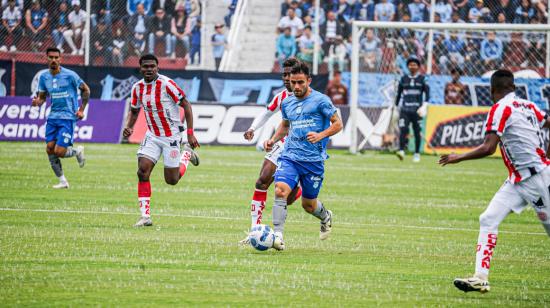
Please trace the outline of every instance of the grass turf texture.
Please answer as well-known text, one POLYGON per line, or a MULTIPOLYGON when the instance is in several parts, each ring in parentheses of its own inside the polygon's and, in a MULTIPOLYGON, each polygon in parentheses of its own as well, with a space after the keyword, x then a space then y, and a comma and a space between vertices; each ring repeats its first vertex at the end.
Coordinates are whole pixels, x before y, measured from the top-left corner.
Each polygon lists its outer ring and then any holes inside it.
MULTIPOLYGON (((152 215, 155 226, 144 229, 131 228, 139 215, 136 197, 136 145, 86 145, 87 165, 80 171, 74 158, 61 161, 72 188, 59 191, 50 188, 56 181, 41 143, 1 143, 0 202, 2 222, 0 226, 0 297, 2 306, 161 305, 184 305, 363 306, 459 305, 508 306, 550 306, 550 243, 531 208, 522 214, 509 216, 502 225, 491 273, 492 292, 485 294, 459 292, 452 284, 454 277, 472 275, 479 216, 506 176, 501 160, 488 159, 442 168, 436 165, 436 157, 423 157, 421 164, 412 164, 410 155, 401 163, 392 155, 372 153, 355 157, 340 151, 332 151, 326 166, 326 178, 320 197, 334 213, 334 229, 330 239, 322 243, 318 238, 319 221, 304 212, 298 204, 290 206, 285 233, 286 251, 257 252, 250 247, 239 247, 237 243, 249 226, 249 202, 263 156, 252 148, 204 147, 200 149, 202 166, 190 168, 185 178, 176 186, 165 185, 160 164, 152 176, 152 215)), ((273 193, 271 188, 263 222, 270 223, 273 193)))

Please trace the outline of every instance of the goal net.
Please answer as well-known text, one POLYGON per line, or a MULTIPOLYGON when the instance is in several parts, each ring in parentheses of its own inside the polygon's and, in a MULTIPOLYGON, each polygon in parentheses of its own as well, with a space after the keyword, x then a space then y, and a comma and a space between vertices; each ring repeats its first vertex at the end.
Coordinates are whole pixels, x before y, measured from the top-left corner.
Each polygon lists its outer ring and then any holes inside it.
POLYGON ((390 135, 397 133, 397 127, 391 119, 397 117, 397 110, 389 108, 394 105, 398 82, 402 75, 408 74, 407 61, 411 57, 419 60, 421 64, 421 73, 426 75, 430 89, 430 104, 478 106, 490 106, 489 78, 494 69, 505 68, 512 70, 519 81, 518 94, 535 101, 548 108, 546 101, 550 95, 550 90, 530 89, 529 85, 534 79, 543 82, 545 78, 549 78, 549 67, 550 25, 532 24, 464 24, 385 22, 356 22, 352 23, 352 48, 350 82, 350 116, 351 134, 350 153, 356 153, 366 147, 373 134, 381 135, 381 131, 390 135), (381 118, 370 132, 359 131, 357 114, 359 107, 377 107, 385 109, 381 113, 381 118), (529 82, 521 83, 526 78, 529 82))

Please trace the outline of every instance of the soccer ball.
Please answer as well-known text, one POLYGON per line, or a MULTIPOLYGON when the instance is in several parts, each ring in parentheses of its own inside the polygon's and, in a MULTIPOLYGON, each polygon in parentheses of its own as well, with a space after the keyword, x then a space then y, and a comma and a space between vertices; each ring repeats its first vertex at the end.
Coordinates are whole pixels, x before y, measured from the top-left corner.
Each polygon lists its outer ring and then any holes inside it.
POLYGON ((272 228, 266 225, 261 224, 253 227, 249 234, 250 245, 257 250, 264 251, 268 249, 273 247, 274 239, 275 241, 275 236, 274 232, 272 228))

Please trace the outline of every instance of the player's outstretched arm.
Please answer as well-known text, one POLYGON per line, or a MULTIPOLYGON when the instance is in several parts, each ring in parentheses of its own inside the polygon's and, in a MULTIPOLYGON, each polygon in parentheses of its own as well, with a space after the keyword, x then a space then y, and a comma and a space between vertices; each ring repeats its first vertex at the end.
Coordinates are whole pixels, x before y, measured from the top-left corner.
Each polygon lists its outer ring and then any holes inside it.
POLYGON ((500 139, 498 135, 494 133, 489 133, 485 136, 484 143, 473 150, 469 152, 462 154, 448 154, 440 156, 439 164, 443 166, 449 164, 453 164, 458 163, 462 161, 482 158, 491 155, 495 152, 500 139))
POLYGON ((77 112, 76 111, 76 115, 78 119, 82 119, 84 116, 84 111, 89 101, 90 95, 90 89, 88 85, 86 83, 82 82, 79 87, 81 91, 81 99, 82 101, 80 106, 77 112))
POLYGON ((290 122, 287 120, 283 119, 279 125, 274 135, 268 140, 264 142, 264 148, 266 152, 270 152, 271 151, 274 144, 283 138, 288 135, 289 130, 290 126, 290 122))
POLYGON ((325 138, 330 137, 336 134, 342 130, 343 126, 343 125, 342 121, 338 115, 339 114, 335 112, 330 119, 331 125, 326 129, 325 130, 318 133, 314 132, 309 132, 307 135, 307 140, 312 143, 316 143, 324 139, 325 138))
POLYGON ((254 135, 254 133, 257 129, 262 127, 276 112, 266 108, 259 117, 256 117, 255 119, 248 130, 244 133, 244 138, 249 141, 253 139, 254 135))
POLYGON ((180 101, 180 106, 182 106, 184 110, 185 118, 187 125, 187 136, 189 145, 194 149, 195 148, 200 147, 200 145, 194 135, 193 124, 193 116, 191 104, 189 103, 185 97, 180 101))

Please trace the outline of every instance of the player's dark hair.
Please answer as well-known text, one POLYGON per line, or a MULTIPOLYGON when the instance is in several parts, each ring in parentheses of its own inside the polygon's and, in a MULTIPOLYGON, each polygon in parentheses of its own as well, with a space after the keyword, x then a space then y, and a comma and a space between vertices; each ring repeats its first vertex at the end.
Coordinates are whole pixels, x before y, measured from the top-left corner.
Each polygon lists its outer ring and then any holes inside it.
POLYGON ((288 57, 283 63, 283 68, 289 67, 291 68, 295 66, 299 63, 299 60, 297 58, 293 57, 288 57))
POLYGON ((55 47, 48 47, 46 51, 46 55, 51 52, 56 52, 60 54, 61 54, 61 53, 60 49, 59 49, 55 47))
POLYGON ((514 80, 514 76, 512 72, 508 70, 504 69, 500 69, 496 71, 495 71, 491 77, 491 88, 495 90, 494 91, 498 92, 502 92, 506 90, 513 90, 515 89, 514 80))
POLYGON ((415 63, 419 66, 421 65, 420 60, 414 57, 412 57, 407 60, 407 65, 409 65, 411 63, 415 63))
POLYGON ((310 72, 309 68, 306 63, 301 62, 297 62, 299 63, 294 66, 293 66, 291 70, 291 74, 303 74, 307 76, 308 77, 310 77, 310 72))
POLYGON ((145 54, 140 57, 139 62, 140 66, 141 66, 143 61, 150 60, 154 60, 157 65, 158 65, 158 59, 155 55, 151 54, 145 54))

